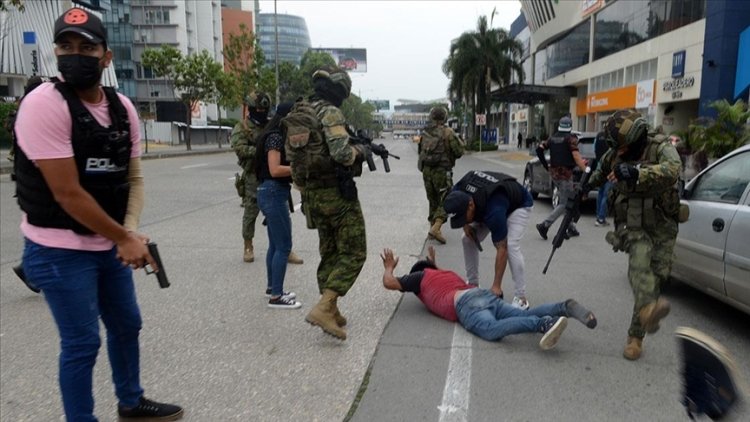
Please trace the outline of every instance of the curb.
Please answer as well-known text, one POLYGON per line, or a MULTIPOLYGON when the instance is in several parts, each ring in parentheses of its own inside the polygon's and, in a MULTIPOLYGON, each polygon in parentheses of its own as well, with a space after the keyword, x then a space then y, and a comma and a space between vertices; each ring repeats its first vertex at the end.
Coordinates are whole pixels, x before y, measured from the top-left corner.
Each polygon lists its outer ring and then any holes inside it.
MULTIPOLYGON (((197 155, 203 155, 216 154, 230 152, 235 152, 231 147, 227 146, 226 148, 207 149, 203 150, 202 149, 187 151, 175 151, 153 152, 145 153, 141 155, 141 160, 146 160, 168 158, 197 155)), ((0 165, 0 175, 9 174, 12 168, 12 163, 6 160, 4 160, 0 165)))

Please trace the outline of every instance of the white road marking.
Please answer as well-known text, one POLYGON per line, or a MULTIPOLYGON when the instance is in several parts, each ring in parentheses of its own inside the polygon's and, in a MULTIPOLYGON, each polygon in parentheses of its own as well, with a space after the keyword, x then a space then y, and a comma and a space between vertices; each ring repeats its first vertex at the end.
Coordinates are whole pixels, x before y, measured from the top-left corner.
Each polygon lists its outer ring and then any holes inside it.
POLYGON ((204 167, 210 165, 207 163, 200 163, 202 164, 198 164, 183 166, 179 168, 181 169, 188 169, 193 168, 204 167))
POLYGON ((440 412, 439 422, 466 422, 468 419, 470 384, 472 357, 472 335, 457 323, 454 328, 454 333, 451 348, 451 353, 441 405, 437 407, 440 412))

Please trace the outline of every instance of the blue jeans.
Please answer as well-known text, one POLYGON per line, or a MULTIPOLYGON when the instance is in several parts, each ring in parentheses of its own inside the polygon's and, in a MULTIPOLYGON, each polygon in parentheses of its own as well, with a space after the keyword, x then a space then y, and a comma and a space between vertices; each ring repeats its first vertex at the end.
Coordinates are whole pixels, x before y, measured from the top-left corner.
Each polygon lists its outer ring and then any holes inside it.
POLYGON ((500 299, 488 290, 480 288, 474 288, 463 294, 456 305, 456 311, 460 324, 470 332, 488 341, 497 341, 508 335, 521 333, 534 332, 540 333, 544 317, 567 316, 567 310, 564 302, 545 304, 525 310, 516 308, 500 299))
POLYGON ((135 407, 143 393, 139 378, 139 348, 138 337, 142 324, 139 308, 137 304, 131 269, 116 258, 116 249, 94 252, 45 247, 26 239, 23 257, 23 265, 26 276, 31 283, 41 289, 57 325, 61 341, 61 351, 59 357, 59 380, 64 408, 67 421, 97 421, 93 414, 92 372, 101 342, 99 334, 99 316, 107 329, 107 347, 116 395, 121 406, 135 407))
POLYGON ((612 188, 612 183, 608 181, 598 190, 597 199, 597 219, 601 221, 605 220, 607 215, 607 198, 609 190, 612 188))
POLYGON ((288 201, 291 187, 289 183, 281 182, 271 179, 262 182, 258 188, 258 205, 266 219, 269 242, 268 252, 266 257, 267 277, 267 287, 271 289, 271 295, 274 297, 282 295, 288 257, 292 247, 291 222, 288 201))

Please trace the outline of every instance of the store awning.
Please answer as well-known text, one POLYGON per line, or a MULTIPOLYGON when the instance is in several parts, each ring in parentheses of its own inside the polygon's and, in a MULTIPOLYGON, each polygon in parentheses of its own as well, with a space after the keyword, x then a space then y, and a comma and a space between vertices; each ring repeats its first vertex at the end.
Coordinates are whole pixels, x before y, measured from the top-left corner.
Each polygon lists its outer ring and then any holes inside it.
POLYGON ((507 103, 516 103, 532 105, 549 101, 554 97, 566 97, 568 98, 576 96, 576 87, 559 87, 540 85, 532 85, 514 84, 491 92, 491 100, 507 103))

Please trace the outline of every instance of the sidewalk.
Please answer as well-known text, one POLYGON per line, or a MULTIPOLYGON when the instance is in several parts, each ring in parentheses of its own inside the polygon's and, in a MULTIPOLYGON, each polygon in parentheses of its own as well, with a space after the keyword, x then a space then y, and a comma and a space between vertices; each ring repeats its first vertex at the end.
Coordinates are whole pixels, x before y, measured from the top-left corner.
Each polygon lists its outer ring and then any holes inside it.
MULTIPOLYGON (((141 158, 145 160, 149 159, 166 158, 179 156, 192 155, 210 154, 228 152, 232 152, 230 145, 226 143, 222 143, 220 147, 216 144, 193 144, 191 151, 187 151, 185 144, 176 145, 156 143, 151 141, 147 145, 142 141, 141 148, 142 154, 141 158), (145 151, 148 146, 148 152, 145 151)), ((0 150, 0 174, 6 174, 10 173, 13 164, 6 158, 10 149, 4 148, 0 150)))

